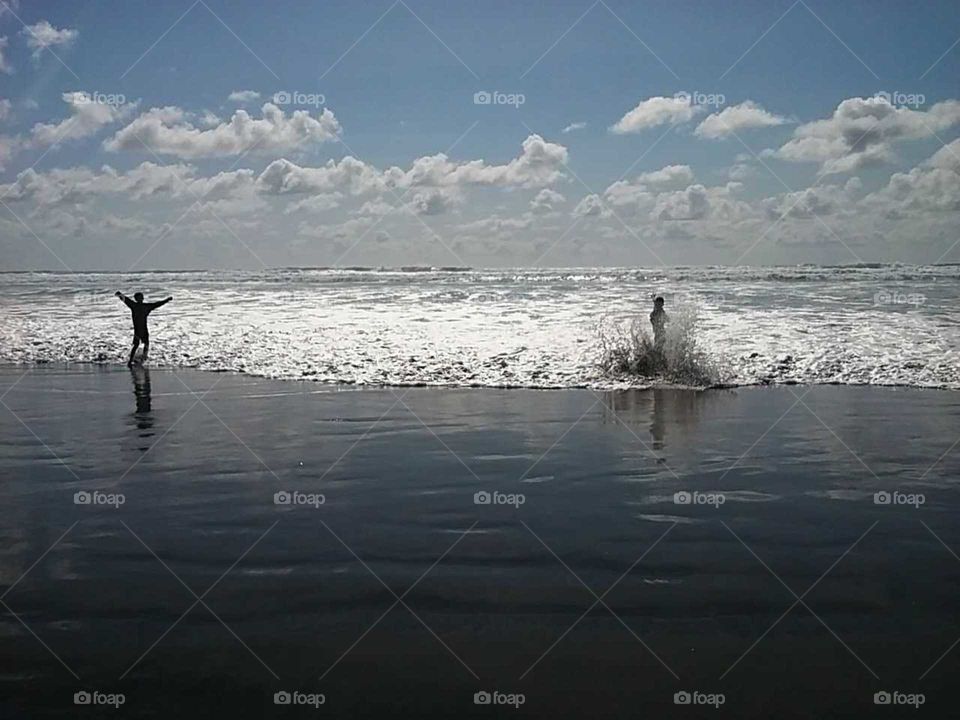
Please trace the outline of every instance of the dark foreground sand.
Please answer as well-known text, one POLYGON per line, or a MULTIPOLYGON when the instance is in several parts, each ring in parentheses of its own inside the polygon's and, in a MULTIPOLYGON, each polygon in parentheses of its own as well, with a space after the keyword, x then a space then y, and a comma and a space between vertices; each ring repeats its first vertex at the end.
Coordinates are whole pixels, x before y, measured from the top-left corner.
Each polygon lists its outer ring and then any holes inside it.
POLYGON ((340 389, 227 375, 106 368, 12 368, 0 369, 0 593, 0 717, 719 717, 758 718, 949 717, 958 711, 955 677, 960 669, 960 535, 958 494, 960 393, 837 386, 614 393, 412 389, 340 389), (124 695, 122 708, 74 705, 74 693, 84 690, 124 695), (323 693, 321 708, 274 705, 277 691, 323 693), (884 691, 923 695, 923 707, 877 707, 873 694, 884 691), (520 709, 474 704, 479 691, 523 695, 520 709), (674 704, 680 691, 724 696, 722 707, 674 704), (475 504, 481 490, 515 504, 475 504), (300 492, 292 504, 275 504, 279 491, 300 492), (680 491, 703 493, 688 505, 674 502, 680 491), (879 491, 898 492, 891 504, 874 503, 879 491), (76 493, 102 492, 88 505, 76 493))

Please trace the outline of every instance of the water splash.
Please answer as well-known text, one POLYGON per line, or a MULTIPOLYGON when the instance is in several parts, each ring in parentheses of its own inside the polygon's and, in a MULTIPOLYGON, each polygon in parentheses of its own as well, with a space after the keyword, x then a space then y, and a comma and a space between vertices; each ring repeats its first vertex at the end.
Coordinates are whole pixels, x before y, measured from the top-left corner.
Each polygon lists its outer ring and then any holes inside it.
POLYGON ((694 305, 680 304, 671 306, 662 345, 658 346, 648 331, 649 322, 646 317, 635 318, 628 322, 607 317, 601 320, 597 331, 600 351, 598 364, 605 375, 617 380, 641 378, 676 384, 706 387, 721 384, 724 380, 721 364, 710 356, 700 345, 697 332, 698 311, 694 305))

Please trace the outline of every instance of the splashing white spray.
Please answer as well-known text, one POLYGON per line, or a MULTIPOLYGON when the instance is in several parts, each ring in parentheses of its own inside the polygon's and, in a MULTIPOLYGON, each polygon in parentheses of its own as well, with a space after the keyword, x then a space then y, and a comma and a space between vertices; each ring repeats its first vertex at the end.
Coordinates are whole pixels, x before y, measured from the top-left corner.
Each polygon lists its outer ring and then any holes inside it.
POLYGON ((719 385, 723 380, 720 367, 700 346, 697 339, 697 313, 694 305, 677 304, 671 307, 666 325, 664 342, 659 348, 646 329, 650 322, 643 316, 628 322, 605 318, 599 323, 598 334, 600 350, 599 364, 604 373, 614 378, 637 377, 660 380, 673 384, 700 386, 719 385))

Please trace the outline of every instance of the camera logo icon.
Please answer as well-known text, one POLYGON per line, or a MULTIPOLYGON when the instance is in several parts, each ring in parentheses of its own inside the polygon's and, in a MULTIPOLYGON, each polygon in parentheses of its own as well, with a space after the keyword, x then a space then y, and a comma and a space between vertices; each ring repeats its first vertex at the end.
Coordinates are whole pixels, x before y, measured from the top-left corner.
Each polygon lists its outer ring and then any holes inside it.
POLYGON ((277 505, 287 505, 291 504, 292 498, 290 493, 286 491, 280 491, 274 494, 274 503, 277 505))
POLYGON ((289 705, 292 701, 292 697, 290 693, 286 691, 279 691, 274 694, 274 705, 289 705))
POLYGON ((878 505, 890 505, 892 497, 890 493, 886 491, 880 491, 874 494, 874 503, 878 505))
POLYGON ((491 504, 492 498, 491 494, 486 491, 479 491, 474 494, 474 503, 478 505, 487 505, 491 504))
POLYGON ((92 696, 89 692, 85 691, 79 691, 75 693, 74 692, 73 701, 75 705, 87 705, 91 704, 92 700, 92 696))
POLYGON ((474 104, 479 105, 487 105, 491 104, 492 100, 492 94, 486 91, 479 91, 474 93, 473 100, 474 104))
POLYGON ((290 104, 291 100, 291 96, 289 92, 285 91, 280 91, 275 93, 273 97, 274 104, 279 105, 286 105, 290 104))
POLYGON ((679 691, 674 694, 674 704, 679 705, 687 705, 692 703, 692 697, 690 693, 686 691, 679 691))
POLYGON ((873 698, 874 704, 879 705, 888 705, 892 703, 892 697, 890 693, 886 691, 879 691, 874 694, 873 698))
POLYGON ((91 492, 84 491, 80 491, 75 493, 73 497, 74 504, 79 505, 87 505, 91 504, 92 498, 91 492))
POLYGON ((686 491, 680 491, 674 494, 674 503, 680 505, 686 505, 691 504, 692 500, 691 492, 686 491))
POLYGON ((490 693, 486 691, 479 691, 474 694, 474 705, 489 705, 492 701, 492 697, 490 693))

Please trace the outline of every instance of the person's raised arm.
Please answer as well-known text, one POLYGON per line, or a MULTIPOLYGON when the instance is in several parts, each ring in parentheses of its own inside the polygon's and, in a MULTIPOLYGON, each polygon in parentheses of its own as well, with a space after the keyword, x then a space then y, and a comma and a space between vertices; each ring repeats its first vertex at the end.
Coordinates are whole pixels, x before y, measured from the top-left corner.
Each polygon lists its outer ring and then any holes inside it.
POLYGON ((119 298, 129 307, 133 307, 133 302, 119 291, 114 294, 119 298))
POLYGON ((169 302, 173 299, 171 295, 163 300, 150 304, 150 311, 165 304, 169 302))

